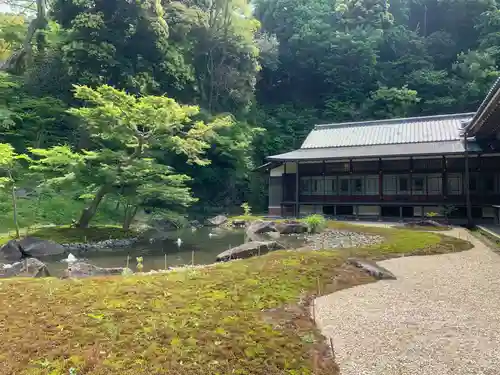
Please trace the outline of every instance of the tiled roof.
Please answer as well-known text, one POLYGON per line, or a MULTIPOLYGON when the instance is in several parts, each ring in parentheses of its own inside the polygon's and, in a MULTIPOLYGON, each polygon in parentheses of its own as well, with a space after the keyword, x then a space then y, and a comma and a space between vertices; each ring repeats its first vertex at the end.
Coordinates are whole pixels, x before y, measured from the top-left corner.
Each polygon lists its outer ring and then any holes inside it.
POLYGON ((379 145, 388 145, 433 142, 459 140, 461 132, 465 124, 473 117, 474 113, 467 113, 463 114, 457 114, 421 117, 359 122, 340 123, 336 124, 317 125, 302 144, 301 149, 326 148, 379 145))
MULTIPOLYGON (((468 136, 475 136, 488 121, 493 112, 497 110, 499 106, 500 88, 500 76, 494 83, 487 94, 485 98, 481 104, 473 117, 465 129, 464 129, 468 136)), ((498 118, 496 118, 496 122, 494 118, 493 120, 494 124, 491 124, 495 130, 498 126, 498 118)), ((491 133, 491 129, 486 129, 486 133, 491 133)))
MULTIPOLYGON (((462 154, 465 150, 463 142, 458 139, 453 141, 416 143, 384 145, 376 145, 343 147, 321 148, 304 148, 278 155, 271 156, 266 159, 273 161, 320 160, 334 159, 386 157, 411 156, 411 155, 420 156, 445 155, 462 154)), ((482 152, 481 146, 473 142, 469 142, 468 145, 469 152, 482 152)))

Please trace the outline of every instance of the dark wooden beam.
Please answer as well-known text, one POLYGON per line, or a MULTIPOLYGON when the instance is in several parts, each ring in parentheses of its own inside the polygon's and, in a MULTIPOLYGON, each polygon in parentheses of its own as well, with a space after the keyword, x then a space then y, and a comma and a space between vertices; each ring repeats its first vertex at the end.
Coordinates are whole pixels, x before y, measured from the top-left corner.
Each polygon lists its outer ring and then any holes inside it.
POLYGON ((326 200, 326 163, 323 159, 322 165, 322 169, 323 183, 323 202, 327 201, 326 200))
POLYGON ((378 163, 379 184, 379 197, 381 201, 384 199, 383 196, 383 171, 382 158, 379 158, 378 163))
POLYGON ((447 199, 448 191, 448 184, 447 180, 448 172, 447 174, 446 156, 443 156, 442 159, 442 194, 445 201, 447 199))
MULTIPOLYGON (((283 172, 281 181, 282 185, 282 202, 286 200, 285 182, 286 174, 286 167, 287 163, 285 161, 284 166, 284 172, 283 172)), ((281 216, 284 217, 284 212, 283 202, 281 205, 281 216)))
POLYGON ((299 215, 299 163, 297 160, 296 165, 296 175, 295 197, 295 211, 296 215, 295 215, 298 219, 299 215))
POLYGON ((410 157, 409 164, 409 180, 410 196, 414 195, 413 194, 413 159, 414 158, 410 157))
POLYGON ((466 205, 467 215, 467 223, 469 227, 472 226, 472 213, 471 208, 470 191, 469 186, 470 182, 469 181, 470 179, 469 174, 470 176, 469 165, 469 159, 468 142, 467 135, 464 135, 465 160, 465 174, 464 172, 465 182, 464 186, 465 190, 466 205))

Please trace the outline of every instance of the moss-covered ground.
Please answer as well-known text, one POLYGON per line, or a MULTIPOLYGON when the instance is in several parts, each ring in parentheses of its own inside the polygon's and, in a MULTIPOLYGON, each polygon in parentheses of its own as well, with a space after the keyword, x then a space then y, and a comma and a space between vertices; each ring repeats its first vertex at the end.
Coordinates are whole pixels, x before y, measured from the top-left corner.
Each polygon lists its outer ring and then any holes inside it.
POLYGON ((387 239, 384 244, 362 249, 344 249, 340 251, 276 251, 260 257, 203 268, 154 275, 72 280, 44 279, 13 279, 0 281, 0 375, 56 375, 79 374, 106 375, 110 374, 157 375, 163 374, 182 375, 250 374, 331 375, 337 373, 337 368, 330 356, 326 345, 306 313, 306 306, 311 297, 374 280, 360 271, 345 264, 345 257, 353 255, 378 259, 408 254, 415 255, 466 250, 471 246, 466 242, 432 233, 345 225, 330 222, 328 226, 383 235, 387 239))
MULTIPOLYGON (((120 227, 116 226, 100 226, 85 228, 75 228, 68 226, 53 226, 49 227, 38 227, 21 230, 21 236, 30 236, 50 240, 59 243, 80 243, 95 242, 113 239, 119 239, 132 238, 138 235, 137 233, 131 230, 124 230, 120 227)), ((0 245, 15 237, 13 232, 11 232, 0 236, 0 245)))

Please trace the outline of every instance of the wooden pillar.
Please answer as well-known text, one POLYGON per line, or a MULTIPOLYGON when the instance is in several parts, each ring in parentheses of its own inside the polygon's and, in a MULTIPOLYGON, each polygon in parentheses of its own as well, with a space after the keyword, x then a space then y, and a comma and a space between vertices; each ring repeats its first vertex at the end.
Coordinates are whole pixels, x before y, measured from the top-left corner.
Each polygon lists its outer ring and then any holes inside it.
POLYGON ((295 215, 298 219, 300 213, 299 198, 299 163, 297 160, 296 165, 296 171, 295 178, 296 176, 295 197, 295 215))
POLYGON ((327 203, 326 202, 326 163, 324 160, 322 166, 323 184, 323 204, 327 203))
POLYGON ((413 194, 413 182, 412 178, 413 172, 413 159, 414 158, 410 157, 409 164, 409 180, 410 196, 414 195, 413 194))
POLYGON ((285 161, 284 164, 284 172, 283 172, 281 181, 282 185, 282 193, 281 212, 281 216, 284 217, 284 203, 282 202, 286 201, 285 181, 286 175, 286 167, 287 163, 285 161))
POLYGON ((379 178, 379 196, 380 200, 383 200, 383 177, 382 160, 380 157, 378 162, 379 178))
POLYGON ((470 178, 469 163, 469 158, 468 143, 467 134, 464 134, 465 162, 464 184, 465 192, 466 203, 467 217, 467 222, 468 226, 472 226, 472 216, 470 196, 469 182, 470 178))
MULTIPOLYGON (((378 162, 379 182, 378 184, 379 188, 379 200, 382 201, 384 200, 383 185, 383 167, 382 158, 379 158, 378 162)), ((379 209, 378 221, 382 221, 382 207, 380 204, 379 209)))
POLYGON ((447 199, 448 191, 448 185, 447 176, 448 176, 447 169, 446 158, 444 155, 442 158, 442 194, 445 201, 447 199))

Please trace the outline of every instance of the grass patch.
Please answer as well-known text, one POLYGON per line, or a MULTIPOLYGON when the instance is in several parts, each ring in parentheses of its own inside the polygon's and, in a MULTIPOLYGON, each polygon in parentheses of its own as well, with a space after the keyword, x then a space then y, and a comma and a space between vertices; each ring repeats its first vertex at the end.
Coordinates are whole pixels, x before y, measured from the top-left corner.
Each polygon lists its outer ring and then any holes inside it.
MULTIPOLYGON (((85 205, 84 201, 77 199, 71 194, 62 193, 46 194, 40 198, 33 196, 25 198, 19 198, 17 201, 19 226, 23 228, 46 225, 64 225, 69 223, 74 219, 78 219, 85 205)), ((93 225, 108 224, 119 224, 122 220, 122 214, 116 210, 116 203, 108 199, 104 199, 95 217, 92 222, 93 225)), ((6 232, 15 228, 12 216, 12 205, 10 195, 6 192, 0 190, 0 232, 6 232)))
POLYGON ((345 258, 350 255, 374 258, 384 258, 407 254, 428 254, 464 250, 471 246, 467 242, 433 233, 356 226, 330 222, 329 227, 383 235, 388 239, 386 243, 368 248, 345 251, 278 251, 259 257, 193 270, 154 275, 74 280, 40 279, 9 279, 0 282, 0 320, 7 323, 0 325, 0 374, 5 375, 67 375, 72 367, 79 374, 107 375, 111 374, 158 375, 162 374, 197 375, 202 374, 279 375, 333 375, 339 372, 329 356, 323 340, 306 314, 303 302, 318 293, 327 293, 374 280, 357 269, 345 264, 345 258))
POLYGON ((250 215, 239 215, 237 216, 231 216, 228 218, 228 222, 230 223, 234 220, 243 220, 247 222, 250 222, 258 220, 267 220, 269 219, 265 219, 264 216, 250 215))
MULTIPOLYGON (((59 243, 78 243, 95 242, 113 239, 125 239, 137 236, 136 232, 129 230, 127 231, 118 226, 103 226, 84 228, 73 228, 69 226, 54 226, 52 227, 42 227, 34 228, 27 232, 23 230, 21 232, 22 236, 27 235, 53 241, 59 243)), ((0 236, 0 244, 7 242, 14 237, 14 232, 0 236)))
POLYGON ((480 228, 474 228, 471 232, 475 237, 482 241, 487 243, 492 249, 496 251, 500 251, 500 240, 499 238, 480 228))

